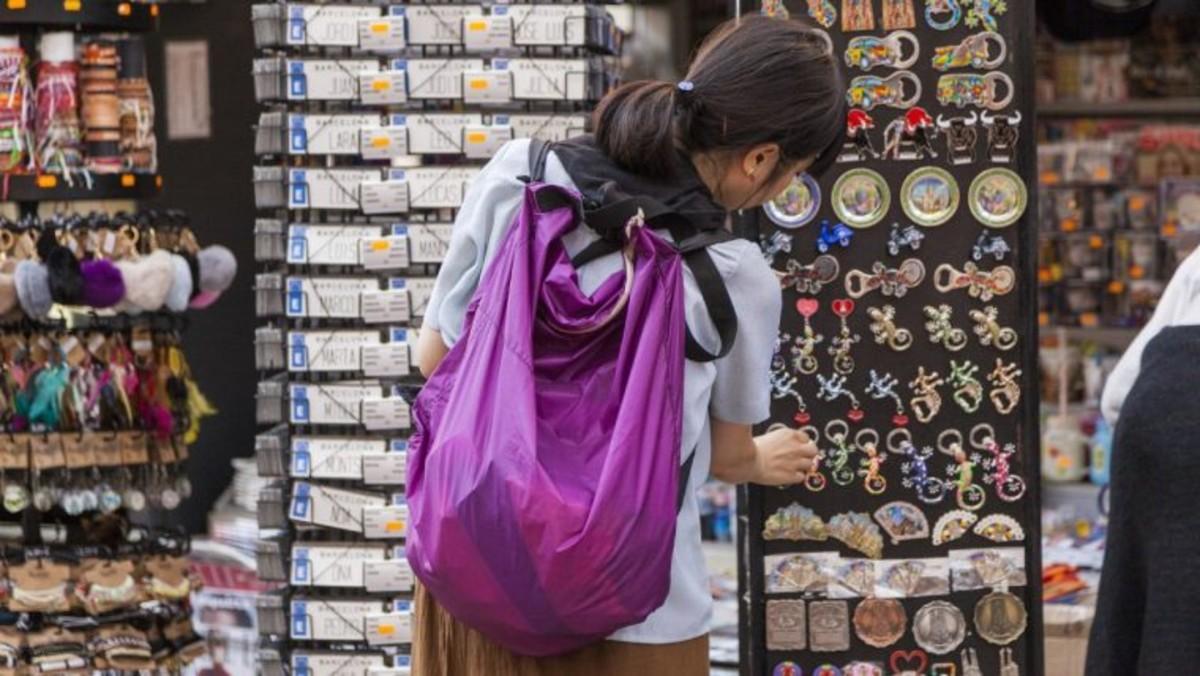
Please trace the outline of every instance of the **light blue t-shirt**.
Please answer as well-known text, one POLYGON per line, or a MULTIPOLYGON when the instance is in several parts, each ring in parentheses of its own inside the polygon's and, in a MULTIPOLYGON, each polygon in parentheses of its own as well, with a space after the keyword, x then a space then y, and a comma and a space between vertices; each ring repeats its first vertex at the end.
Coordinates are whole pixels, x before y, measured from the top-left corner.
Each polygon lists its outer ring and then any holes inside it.
MULTIPOLYGON (((778 331, 782 302, 779 281, 754 243, 737 240, 712 245, 708 250, 725 283, 738 315, 738 334, 729 355, 712 363, 685 363, 681 460, 697 450, 688 485, 695 490, 709 474, 711 462, 710 417, 731 423, 754 424, 770 417, 769 371, 778 331)), ((517 140, 504 146, 471 184, 454 225, 450 247, 428 304, 424 325, 440 331, 448 347, 460 338, 467 308, 485 268, 499 250, 504 234, 521 207, 525 185, 517 177, 529 174, 529 140, 517 140)), ((643 623, 619 630, 611 639, 637 643, 662 644, 689 640, 708 633, 711 616, 711 596, 701 542, 697 497, 690 489, 678 515, 669 595, 665 603, 643 623)), ((696 340, 710 352, 717 352, 720 342, 692 274, 684 265, 686 322, 696 340)), ((621 256, 615 253, 585 264, 577 274, 582 290, 589 295, 607 278, 621 269, 621 256)), ((551 152, 546 165, 545 180, 556 185, 576 188, 557 157, 551 152)), ((573 256, 598 237, 589 229, 581 226, 563 238, 568 252, 573 256)))

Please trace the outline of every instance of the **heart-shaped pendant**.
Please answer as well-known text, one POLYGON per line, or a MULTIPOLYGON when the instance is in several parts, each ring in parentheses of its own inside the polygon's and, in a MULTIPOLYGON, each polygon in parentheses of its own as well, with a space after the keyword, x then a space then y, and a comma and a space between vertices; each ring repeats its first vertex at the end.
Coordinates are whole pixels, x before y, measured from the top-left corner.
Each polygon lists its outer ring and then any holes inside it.
POLYGON ((839 299, 832 301, 831 308, 836 315, 844 319, 848 317, 854 312, 855 306, 855 302, 851 299, 839 299))
POLYGON ((909 423, 909 417, 902 414, 898 414, 894 416, 893 415, 892 420, 893 424, 897 427, 906 427, 909 423))
POLYGON ((819 309, 819 301, 811 298, 804 298, 796 301, 796 309, 799 314, 806 319, 809 319, 817 313, 819 309))
POLYGON ((855 408, 848 412, 846 417, 853 422, 859 422, 863 420, 865 416, 865 412, 861 409, 855 408))
POLYGON ((811 420, 811 414, 805 411, 797 413, 794 417, 794 421, 799 425, 804 425, 808 424, 811 420))
POLYGON ((925 674, 928 666, 928 656, 926 652, 918 649, 919 650, 905 651, 898 650, 893 652, 890 658, 889 664, 894 674, 905 676, 925 674))

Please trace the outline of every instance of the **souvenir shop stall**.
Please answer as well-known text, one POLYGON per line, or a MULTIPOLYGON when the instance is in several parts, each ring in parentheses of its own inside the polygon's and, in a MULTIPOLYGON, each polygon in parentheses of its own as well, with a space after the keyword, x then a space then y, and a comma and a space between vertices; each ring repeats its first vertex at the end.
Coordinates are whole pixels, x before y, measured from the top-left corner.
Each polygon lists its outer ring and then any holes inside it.
POLYGON ((206 651, 191 621, 190 594, 199 586, 188 564, 190 536, 171 525, 173 511, 185 508, 192 490, 188 475, 189 451, 213 410, 192 373, 182 342, 191 315, 212 305, 232 283, 237 264, 228 249, 204 240, 204 229, 181 211, 141 202, 156 197, 164 184, 158 172, 157 130, 144 36, 158 27, 160 4, 90 0, 60 2, 9 0, 0 6, 0 361, 0 590, 0 660, 7 673, 74 673, 182 670, 206 651))

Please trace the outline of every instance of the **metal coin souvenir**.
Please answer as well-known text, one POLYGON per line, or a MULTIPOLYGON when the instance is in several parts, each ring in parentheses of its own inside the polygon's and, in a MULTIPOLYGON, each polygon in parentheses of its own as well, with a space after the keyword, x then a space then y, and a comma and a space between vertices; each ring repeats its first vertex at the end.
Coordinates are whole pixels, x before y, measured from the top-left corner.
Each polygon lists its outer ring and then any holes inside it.
POLYGON ((882 0, 882 26, 884 30, 909 29, 916 27, 916 19, 912 0, 882 0))
POLYGON ((882 557, 883 539, 879 527, 873 523, 867 514, 854 512, 848 512, 833 517, 828 524, 830 536, 849 547, 866 555, 870 558, 877 559, 882 557))
POLYGON ((855 610, 853 621, 856 635, 866 644, 876 648, 883 648, 893 645, 903 637, 907 628, 908 618, 903 606, 898 600, 869 598, 859 603, 855 610))
POLYGON ((910 407, 919 422, 927 424, 933 420, 940 411, 943 399, 937 389, 946 383, 937 372, 926 372, 922 365, 918 370, 917 376, 908 384, 914 396, 910 402, 910 407))
POLYGON ((981 346, 995 348, 1002 351, 1007 351, 1016 346, 1018 339, 1016 331, 1008 327, 1002 327, 999 323, 999 310, 993 306, 987 306, 984 308, 971 310, 968 315, 975 324, 974 332, 978 339, 981 346))
POLYGON ((921 648, 934 655, 946 655, 958 648, 966 637, 967 621, 961 610, 951 603, 944 601, 932 601, 918 610, 913 619, 913 635, 916 642, 921 648))
POLYGON ((1019 139, 1019 128, 1022 118, 1020 111, 1016 111, 1012 116, 999 115, 991 115, 985 112, 981 116, 981 121, 988 133, 988 153, 990 161, 1006 163, 1011 162, 1015 156, 1016 146, 1019 139))
POLYGON ((857 109, 851 109, 847 114, 847 121, 846 140, 837 161, 841 162, 864 161, 868 159, 878 159, 879 155, 872 143, 869 132, 875 127, 873 118, 863 110, 857 109))
POLYGON ((1007 544, 1015 542, 1021 542, 1025 540, 1025 533, 1019 522, 1010 516, 1002 514, 993 514, 985 517, 976 524, 973 530, 975 534, 997 543, 1007 544))
POLYGON ((807 648, 807 634, 805 604, 799 600, 768 600, 766 604, 766 638, 768 650, 803 650, 807 648))
POLYGON ((996 369, 988 375, 988 381, 994 387, 989 393, 989 397, 998 413, 1005 415, 1012 413, 1019 403, 1021 394, 1018 378, 1022 375, 1022 371, 1017 368, 1017 363, 1004 364, 1002 360, 998 359, 996 369))
POLYGON ((816 592, 826 588, 828 581, 817 562, 811 558, 803 555, 798 554, 788 556, 779 561, 773 568, 767 571, 767 588, 770 593, 803 593, 816 592))
POLYGON ((1007 58, 1007 43, 1001 35, 993 31, 986 31, 966 37, 960 44, 935 48, 932 64, 934 70, 945 71, 956 68, 971 68, 989 70, 1000 67, 1007 58), (990 49, 995 44, 995 50, 990 49))
POLYGON ((895 323, 896 311, 892 305, 885 305, 880 308, 872 307, 866 311, 871 321, 869 328, 874 337, 876 344, 885 345, 894 351, 899 352, 905 351, 912 347, 914 340, 912 333, 907 329, 900 327, 895 323))
POLYGON ((1015 91, 1011 77, 1002 72, 995 71, 984 74, 970 73, 943 74, 937 81, 937 101, 944 106, 954 105, 959 108, 970 106, 996 111, 1002 110, 1012 102, 1015 91), (1003 87, 1003 97, 1000 91, 1003 87))
POLYGON ((1002 235, 989 232, 986 230, 980 234, 972 248, 972 259, 975 261, 982 261, 985 256, 991 256, 997 262, 1003 262, 1009 253, 1011 253, 1011 248, 1007 243, 1002 235))
POLYGON ((968 192, 968 204, 975 218, 987 227, 996 228, 1008 227, 1019 220, 1027 208, 1028 194, 1025 184, 1019 176, 1010 170, 1002 168, 993 168, 983 172, 975 178, 968 192))
POLYGON ((812 510, 793 502, 790 506, 781 508, 767 519, 763 532, 763 540, 818 541, 826 541, 828 533, 824 522, 812 510))
POLYGON ((918 251, 926 235, 915 226, 911 225, 902 228, 899 223, 893 223, 887 246, 889 254, 893 256, 899 256, 905 248, 914 251, 918 251))
POLYGON ((851 80, 846 97, 848 106, 869 111, 879 106, 885 106, 904 109, 911 107, 921 99, 922 83, 916 75, 908 71, 898 71, 887 77, 871 75, 858 76, 851 80), (905 89, 910 90, 907 97, 905 89))
POLYGON ((835 6, 831 0, 807 0, 807 10, 809 17, 821 26, 827 29, 833 26, 837 20, 837 11, 835 6))
POLYGON ((794 259, 788 259, 786 266, 786 271, 778 274, 782 288, 792 288, 799 294, 817 294, 828 284, 837 279, 840 273, 840 265, 835 257, 826 255, 816 257, 811 264, 805 265, 794 259))
POLYGON ((894 676, 923 676, 926 672, 929 663, 928 656, 923 650, 915 650, 907 651, 897 650, 892 653, 888 662, 894 676))
POLYGON ((940 264, 934 273, 934 284, 939 292, 946 293, 960 289, 966 289, 971 297, 987 302, 996 296, 1009 294, 1016 286, 1016 276, 1014 270, 1007 266, 999 266, 990 271, 981 270, 974 262, 966 262, 961 271, 949 264, 940 264))
POLYGON ((939 226, 951 219, 958 210, 960 198, 958 184, 952 175, 945 170, 937 167, 923 167, 914 171, 906 178, 901 189, 900 197, 901 205, 905 213, 912 221, 925 226, 939 226))
POLYGON ((953 510, 943 515, 935 522, 931 539, 933 546, 940 546, 960 539, 970 532, 971 526, 977 522, 978 516, 970 511, 964 510, 953 510))
POLYGON ((842 0, 842 28, 843 32, 870 31, 875 30, 875 21, 873 7, 873 0, 842 0))
POLYGON ((949 305, 942 304, 936 307, 926 306, 923 311, 927 320, 925 327, 929 335, 930 343, 939 344, 949 351, 956 352, 964 348, 969 341, 965 331, 952 325, 951 321, 953 310, 949 305))
POLYGON ((829 600, 825 601, 814 601, 809 604, 809 649, 814 652, 844 652, 850 648, 849 627, 849 607, 845 601, 829 600))
POLYGON ((811 222, 820 208, 821 200, 820 187, 814 179, 804 172, 795 176, 786 189, 775 198, 763 205, 764 211, 773 222, 782 227, 790 229, 799 228, 811 222))
POLYGON ((878 66, 896 69, 907 69, 916 63, 919 58, 920 45, 915 35, 907 30, 898 30, 884 37, 868 36, 855 37, 850 40, 844 54, 844 60, 847 67, 857 67, 868 71, 878 66))
POLYGON ((974 616, 976 632, 991 644, 1002 646, 1009 645, 1022 635, 1027 628, 1028 614, 1024 605, 1020 598, 1010 592, 992 592, 981 599, 976 606, 974 616))
POLYGON ((963 4, 969 7, 964 21, 965 25, 971 28, 977 28, 981 27, 989 31, 998 31, 998 24, 995 17, 1007 13, 1007 0, 962 0, 963 4))
POLYGON ((918 286, 924 281, 926 271, 921 259, 911 258, 904 260, 897 268, 890 268, 883 262, 873 263, 870 274, 859 270, 851 270, 846 273, 844 284, 848 295, 856 299, 877 290, 885 296, 903 298, 909 290, 918 286))
POLYGON ((876 510, 873 515, 875 519, 889 536, 893 545, 903 541, 928 538, 930 534, 928 521, 924 513, 914 504, 902 501, 894 501, 886 504, 876 510))
POLYGON ((777 664, 772 672, 772 676, 803 676, 803 672, 800 666, 791 661, 785 661, 777 664))
POLYGON ((962 10, 959 0, 925 0, 925 20, 931 28, 944 31, 954 28, 962 18, 962 10))
POLYGON ((937 158, 937 153, 933 147, 933 140, 937 135, 938 129, 933 119, 923 107, 915 106, 906 111, 904 116, 892 121, 884 130, 884 149, 882 155, 885 159, 906 160, 916 160, 928 157, 937 158))
POLYGON ((833 208, 839 219, 847 225, 856 228, 866 228, 876 225, 885 217, 890 206, 891 195, 886 181, 879 173, 869 169, 861 168, 851 170, 839 177, 832 189, 833 208))
POLYGON ((947 155, 950 164, 955 166, 973 163, 975 159, 975 149, 978 138, 978 130, 976 126, 978 121, 978 114, 973 112, 966 116, 959 116, 946 118, 940 113, 935 123, 946 139, 947 155))
POLYGON ((826 253, 836 246, 843 248, 848 248, 852 242, 855 232, 844 224, 839 222, 835 225, 831 225, 828 220, 823 220, 820 229, 816 242, 816 250, 822 254, 826 253))

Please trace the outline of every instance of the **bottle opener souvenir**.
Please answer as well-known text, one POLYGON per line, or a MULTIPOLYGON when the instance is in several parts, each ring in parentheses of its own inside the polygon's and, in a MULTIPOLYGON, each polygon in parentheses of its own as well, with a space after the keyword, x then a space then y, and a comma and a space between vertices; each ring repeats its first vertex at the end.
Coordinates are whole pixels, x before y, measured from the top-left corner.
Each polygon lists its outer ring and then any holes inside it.
POLYGON ((995 487, 997 497, 1006 502, 1016 502, 1026 493, 1026 483, 1021 477, 1011 472, 1010 460, 1016 453, 1016 446, 1012 444, 1001 445, 995 440, 993 427, 985 423, 981 423, 971 430, 970 439, 972 446, 989 454, 981 463, 985 471, 984 482, 995 487))
POLYGON ((925 236, 917 227, 912 225, 902 228, 899 223, 893 223, 888 242, 888 251, 890 255, 895 256, 900 255, 903 249, 907 248, 913 251, 918 251, 925 236))
POLYGON ((869 31, 875 30, 875 22, 873 8, 873 0, 842 0, 842 32, 869 31))
POLYGON ((873 559, 878 559, 882 557, 883 541, 882 534, 878 526, 872 522, 867 514, 855 512, 848 512, 833 517, 828 524, 830 536, 844 544, 848 547, 873 559))
POLYGON ((984 399, 984 388, 982 384, 976 377, 980 367, 965 360, 960 363, 951 360, 948 383, 953 390, 953 399, 965 413, 976 413, 984 399))
POLYGON ((850 110, 847 115, 847 125, 846 140, 843 145, 842 151, 838 158, 838 162, 864 161, 868 159, 879 159, 879 153, 874 149, 870 136, 869 131, 875 128, 873 118, 863 110, 855 108, 850 110))
POLYGON ((957 166, 973 163, 975 159, 975 149, 978 138, 978 131, 976 127, 979 115, 972 111, 968 116, 961 116, 946 118, 940 113, 936 122, 939 129, 946 136, 947 155, 951 165, 957 166))
POLYGON ((962 10, 959 0, 925 0, 925 18, 929 26, 937 30, 945 31, 956 27, 962 18, 962 10))
POLYGON ((897 427, 905 427, 909 422, 902 398, 894 390, 900 382, 890 374, 879 375, 873 368, 869 373, 870 382, 866 389, 866 394, 876 400, 891 399, 895 403, 896 412, 892 419, 892 423, 897 427))
POLYGON ((967 621, 961 610, 951 603, 939 600, 930 602, 918 610, 913 619, 913 635, 916 642, 921 648, 934 655, 946 655, 959 647, 966 637, 967 621))
POLYGON ((897 352, 902 352, 907 350, 913 345, 914 341, 912 334, 908 329, 898 327, 895 322, 896 310, 892 305, 886 305, 881 308, 868 308, 867 313, 871 321, 869 329, 874 336, 876 344, 885 345, 897 352))
POLYGON ((977 28, 981 27, 989 31, 998 31, 998 24, 994 16, 1003 15, 1007 10, 1007 0, 962 0, 963 4, 969 7, 964 24, 970 28, 977 28))
POLYGON ((942 405, 942 398, 937 388, 946 382, 935 372, 926 373, 925 368, 920 366, 916 377, 908 384, 914 395, 910 403, 910 406, 919 422, 928 424, 938 413, 942 405))
POLYGON ((916 27, 916 19, 912 0, 882 0, 882 25, 884 30, 909 29, 916 27))
POLYGON ((928 157, 937 157, 937 153, 933 148, 932 141, 937 136, 938 130, 933 119, 923 107, 915 106, 906 111, 905 115, 892 121, 884 130, 884 149, 882 155, 885 159, 906 160, 924 159, 928 157))
POLYGON ((970 106, 996 111, 1001 110, 1011 103, 1015 90, 1011 79, 1007 74, 993 71, 986 74, 967 73, 947 74, 940 77, 937 84, 937 101, 944 106, 954 105, 959 108, 970 106), (1000 87, 1004 87, 1005 95, 1001 98, 998 91, 1000 87))
POLYGON ((931 343, 942 345, 946 349, 954 353, 961 350, 968 344, 968 338, 965 331, 952 325, 951 320, 953 309, 948 305, 942 304, 936 307, 928 306, 924 307, 924 313, 927 319, 925 326, 930 338, 931 343))
POLYGON ((762 536, 764 540, 771 541, 776 540, 799 541, 825 541, 828 537, 828 533, 825 523, 812 510, 796 503, 779 509, 767 519, 762 536))
POLYGON ((845 287, 848 295, 856 299, 877 290, 887 297, 903 298, 909 289, 915 288, 923 282, 925 275, 925 267, 920 259, 911 258, 905 260, 896 268, 888 268, 883 262, 876 262, 869 273, 858 270, 850 270, 845 277, 845 287))
POLYGON ((818 373, 817 378, 819 387, 817 395, 818 399, 828 402, 833 402, 840 398, 848 398, 851 403, 851 408, 846 417, 855 422, 861 421, 865 414, 862 410, 860 402, 853 392, 845 387, 846 376, 834 374, 827 379, 818 373))
MULTIPOLYGON (((851 81, 847 94, 847 103, 850 107, 859 108, 869 111, 879 106, 885 106, 904 109, 912 107, 921 99, 922 87, 920 79, 912 72, 901 70, 885 78, 872 75, 858 76, 851 81), (906 83, 911 91, 909 96, 905 96, 906 83)), ((998 106, 997 110, 1005 106, 998 106)))
POLYGON ((856 444, 865 457, 861 458, 859 464, 858 476, 863 477, 864 488, 870 495, 879 495, 886 491, 887 482, 881 471, 882 464, 886 459, 886 453, 881 452, 878 447, 878 435, 873 430, 863 429, 856 436, 856 444), (858 439, 868 432, 874 435, 874 440, 868 439, 862 442, 858 439))
POLYGON ((893 645, 903 637, 907 628, 907 615, 900 601, 893 599, 868 598, 859 603, 855 611, 853 621, 857 636, 866 644, 876 648, 883 648, 893 645))
POLYGON ((837 11, 835 6, 831 0, 807 0, 807 7, 808 15, 819 25, 827 29, 832 27, 837 22, 837 11))
POLYGON ((1002 235, 990 233, 986 231, 981 232, 972 249, 972 258, 976 261, 982 261, 985 256, 991 256, 998 262, 1002 262, 1011 251, 1011 247, 1007 243, 1002 235))
POLYGON ((972 68, 986 70, 997 68, 1003 64, 1007 56, 1007 46, 1003 36, 993 31, 985 31, 968 37, 956 45, 937 47, 932 62, 932 67, 938 71, 947 71, 954 68, 972 68), (996 47, 994 55, 990 47, 993 43, 996 47))
POLYGON ((932 544, 937 547, 960 539, 970 532, 971 526, 976 523, 979 517, 970 511, 962 510, 952 510, 939 518, 935 524, 932 537, 932 544))
POLYGON ((854 231, 841 222, 831 226, 828 220, 823 220, 816 243, 817 251, 822 254, 829 252, 833 247, 840 246, 843 248, 848 248, 852 241, 854 235, 854 231))
POLYGON ((852 332, 848 325, 848 319, 853 313, 855 309, 855 301, 848 299, 838 299, 831 302, 831 310, 840 318, 840 327, 838 335, 831 340, 831 344, 828 350, 829 354, 834 357, 834 370, 840 374, 849 374, 853 372, 855 363, 851 353, 852 347, 861 340, 861 335, 852 332))
POLYGON ((823 335, 816 333, 811 325, 811 318, 819 309, 819 300, 804 297, 796 302, 797 311, 804 319, 803 335, 791 342, 792 364, 795 370, 806 375, 810 375, 816 372, 819 366, 818 361, 815 355, 817 345, 825 341, 823 335))
POLYGON ((1007 351, 1016 346, 1018 339, 1016 331, 1008 327, 1003 327, 998 323, 999 311, 995 306, 987 306, 981 310, 972 310, 968 313, 971 319, 975 323, 974 332, 978 338, 981 346, 992 347, 1002 351, 1007 351))
POLYGON ((974 217, 987 227, 996 228, 1004 228, 1016 223, 1025 212, 1028 201, 1028 193, 1025 185, 1019 176, 1010 170, 1002 168, 993 168, 983 172, 974 179, 968 193, 968 202, 974 217))
POLYGON ((772 673, 772 676, 803 676, 803 672, 800 666, 791 661, 785 661, 777 664, 772 673))
POLYGON ((893 501, 882 506, 874 512, 874 518, 888 535, 893 545, 904 541, 928 538, 930 534, 928 521, 924 513, 914 504, 902 501, 893 501))
POLYGON ((923 650, 915 650, 907 651, 897 650, 892 653, 889 660, 889 665, 892 669, 894 676, 924 676, 929 665, 928 656, 923 650))
POLYGON ((809 649, 814 652, 843 652, 850 649, 849 626, 849 607, 845 601, 829 600, 825 601, 814 601, 809 604, 809 649))
POLYGON ((1020 402, 1020 389, 1018 378, 1022 375, 1022 371, 1017 368, 1017 362, 1005 365, 1002 360, 997 359, 996 369, 987 377, 994 389, 988 395, 999 414, 1008 416, 1020 402))
POLYGON ((994 162, 1009 163, 1014 159, 1019 135, 1019 128, 1022 118, 1020 111, 1016 111, 1013 115, 991 115, 985 112, 980 115, 981 121, 988 132, 988 150, 989 158, 994 162))
POLYGON ((961 272, 949 264, 942 264, 935 270, 934 279, 935 286, 939 292, 946 293, 959 289, 967 289, 970 296, 987 302, 997 295, 1005 295, 1014 289, 1016 280, 1015 272, 1009 266, 999 266, 990 271, 982 271, 972 262, 967 262, 961 272))
POLYGON ((877 172, 864 168, 849 170, 837 180, 832 189, 834 211, 840 220, 851 227, 861 229, 868 228, 878 223, 885 217, 890 206, 891 195, 886 180, 877 172))
MULTIPOLYGON (((807 634, 805 604, 803 600, 767 600, 766 605, 766 641, 768 650, 777 651, 798 651, 807 649, 807 634)), ((796 667, 795 676, 800 676, 799 667, 796 667)))
POLYGON ((923 226, 932 227, 942 225, 952 218, 959 208, 960 194, 957 182, 949 172, 938 167, 927 166, 918 169, 909 174, 901 189, 901 205, 906 215, 915 222, 923 226))
POLYGON ((779 273, 781 286, 785 288, 792 287, 797 293, 813 295, 817 294, 828 284, 837 279, 840 273, 840 265, 835 257, 827 255, 820 255, 809 265, 801 264, 797 259, 789 259, 786 266, 787 270, 783 273, 779 273))
POLYGON ((857 67, 863 70, 869 71, 878 66, 903 70, 910 68, 919 59, 920 45, 915 35, 907 30, 898 30, 884 37, 862 36, 851 38, 844 53, 846 67, 857 67))
POLYGON ((987 641, 995 645, 1003 646, 1011 644, 1024 633, 1027 627, 1027 611, 1021 599, 1012 593, 1004 591, 997 591, 984 596, 976 605, 974 616, 976 632, 987 641))
MULTIPOLYGON (((951 446, 954 462, 947 466, 948 482, 955 490, 957 503, 960 508, 970 511, 976 511, 982 508, 986 500, 986 494, 983 488, 974 481, 975 471, 980 462, 978 454, 969 454, 962 448, 961 443, 956 443, 951 446)), ((939 437, 939 449, 945 451, 941 437, 939 437)))
POLYGON ((793 241, 791 236, 781 232, 774 232, 767 241, 760 241, 760 248, 768 265, 773 265, 775 257, 781 253, 791 253, 793 246, 793 241))
POLYGON ((849 426, 843 421, 834 419, 828 422, 825 427, 825 438, 832 445, 829 450, 823 453, 830 471, 830 475, 835 484, 845 487, 854 482, 854 471, 850 466, 850 456, 852 452, 849 436, 849 426))
POLYGON ((1003 514, 993 514, 985 517, 977 523, 973 530, 975 534, 1000 544, 1009 544, 1015 542, 1021 542, 1025 540, 1025 534, 1022 527, 1013 517, 1003 514))
POLYGON ((812 221, 820 208, 821 200, 820 188, 816 181, 806 173, 796 175, 786 189, 772 200, 764 204, 763 208, 768 217, 779 226, 789 229, 800 228, 812 221))

